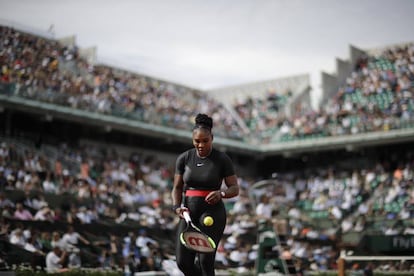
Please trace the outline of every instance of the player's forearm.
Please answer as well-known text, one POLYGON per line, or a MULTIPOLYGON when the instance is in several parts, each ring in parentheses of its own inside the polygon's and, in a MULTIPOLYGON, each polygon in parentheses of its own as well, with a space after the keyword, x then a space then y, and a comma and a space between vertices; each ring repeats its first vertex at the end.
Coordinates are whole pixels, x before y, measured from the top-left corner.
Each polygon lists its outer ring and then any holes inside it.
POLYGON ((176 187, 174 185, 174 187, 172 191, 172 199, 174 207, 176 205, 180 205, 182 202, 182 188, 176 187))
POLYGON ((225 195, 224 198, 231 198, 237 196, 239 193, 239 189, 238 185, 231 185, 233 186, 229 186, 227 189, 221 190, 223 191, 225 195))

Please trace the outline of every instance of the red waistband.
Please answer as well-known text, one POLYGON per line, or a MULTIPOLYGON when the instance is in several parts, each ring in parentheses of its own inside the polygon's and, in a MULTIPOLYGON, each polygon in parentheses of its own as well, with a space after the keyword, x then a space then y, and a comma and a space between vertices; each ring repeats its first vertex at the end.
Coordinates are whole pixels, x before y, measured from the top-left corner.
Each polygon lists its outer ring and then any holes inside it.
POLYGON ((211 192, 213 191, 207 190, 186 190, 186 191, 185 195, 187 196, 200 197, 205 197, 211 192))

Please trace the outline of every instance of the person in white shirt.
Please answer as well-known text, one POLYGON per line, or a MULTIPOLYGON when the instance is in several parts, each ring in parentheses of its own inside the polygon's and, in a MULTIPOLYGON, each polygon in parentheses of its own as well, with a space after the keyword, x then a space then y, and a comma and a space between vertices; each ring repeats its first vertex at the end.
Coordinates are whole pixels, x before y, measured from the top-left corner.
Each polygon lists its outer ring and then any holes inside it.
POLYGON ((36 239, 35 236, 31 236, 33 237, 30 237, 26 244, 24 245, 24 249, 33 253, 38 253, 36 254, 43 255, 44 257, 45 253, 42 250, 37 247, 35 243, 36 239))
POLYGON ((73 251, 73 249, 78 247, 78 244, 79 240, 88 245, 89 243, 89 241, 87 240, 81 235, 77 232, 75 231, 73 226, 69 226, 68 229, 68 231, 63 235, 62 240, 61 240, 64 247, 64 250, 69 251, 73 251))
POLYGON ((53 210, 51 210, 47 205, 43 205, 42 208, 37 211, 34 217, 34 220, 41 221, 53 221, 54 219, 54 214, 53 210))
POLYGON ((52 250, 46 256, 46 269, 48 273, 53 273, 69 271, 67 267, 66 269, 63 265, 66 259, 67 255, 66 251, 62 251, 60 247, 55 245, 52 250))
POLYGON ((89 241, 85 239, 82 235, 75 231, 73 226, 69 226, 67 231, 63 236, 61 240, 62 243, 64 247, 64 250, 68 252, 69 253, 68 260, 68 267, 73 268, 77 268, 81 267, 82 262, 81 261, 80 250, 78 246, 78 242, 79 240, 83 243, 89 245, 90 243, 89 241))
POLYGON ((58 189, 55 183, 52 181, 50 173, 48 173, 45 179, 42 183, 43 188, 46 193, 57 193, 58 191, 58 189))
POLYGON ((52 234, 51 243, 52 248, 56 246, 59 246, 60 248, 64 248, 64 246, 60 233, 58 231, 54 231, 52 234))
POLYGON ((158 242, 148 236, 147 233, 148 232, 144 229, 141 229, 137 238, 136 239, 135 243, 138 248, 143 248, 147 247, 147 244, 150 243, 156 246, 158 246, 158 242))
POLYGON ((265 219, 271 219, 272 215, 273 207, 271 203, 270 202, 270 198, 266 195, 262 195, 262 196, 259 203, 256 208, 256 214, 258 218, 265 219))
POLYGON ((9 238, 10 243, 23 247, 24 247, 26 243, 26 239, 24 237, 23 232, 20 228, 16 228, 18 229, 13 230, 10 235, 9 238))

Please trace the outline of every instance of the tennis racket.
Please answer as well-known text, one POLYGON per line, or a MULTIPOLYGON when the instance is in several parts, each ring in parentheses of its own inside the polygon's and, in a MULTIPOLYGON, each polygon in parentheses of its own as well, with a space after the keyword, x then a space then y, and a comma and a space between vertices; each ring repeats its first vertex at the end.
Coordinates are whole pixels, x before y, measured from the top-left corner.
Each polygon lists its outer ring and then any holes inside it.
POLYGON ((183 216, 187 224, 186 229, 180 233, 180 241, 183 245, 189 249, 199 252, 203 253, 207 253, 214 252, 216 248, 216 245, 213 239, 206 234, 201 231, 192 221, 188 211, 183 212, 183 216))

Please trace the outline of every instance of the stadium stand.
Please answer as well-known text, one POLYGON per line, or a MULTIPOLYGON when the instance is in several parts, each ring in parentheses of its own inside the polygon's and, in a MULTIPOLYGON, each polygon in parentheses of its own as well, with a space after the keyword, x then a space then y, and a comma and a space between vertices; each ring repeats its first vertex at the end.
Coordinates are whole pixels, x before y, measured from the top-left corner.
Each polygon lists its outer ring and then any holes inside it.
MULTIPOLYGON (((136 151, 135 147, 122 150, 124 136, 112 148, 91 134, 89 142, 79 143, 81 133, 72 132, 73 143, 63 143, 65 134, 44 130, 11 129, 7 116, 0 115, 2 126, 0 144, 0 198, 1 220, 0 250, 6 266, 26 264, 34 268, 45 266, 44 256, 57 244, 69 253, 65 267, 97 267, 135 271, 158 271, 174 268, 174 244, 171 239, 178 219, 171 212, 170 190, 173 172, 172 157, 159 159, 148 151, 136 151), (63 245, 75 231, 79 240, 74 246, 63 245), (41 140, 24 140, 33 135, 43 131, 41 140), (145 232, 150 238, 144 246, 138 241, 145 232), (53 139, 59 143, 46 143, 53 139)), ((280 255, 301 270, 325 271, 338 268, 336 262, 341 250, 399 252, 407 248, 375 248, 375 239, 396 238, 413 234, 413 152, 409 143, 375 148, 376 154, 365 152, 361 155, 349 153, 347 158, 318 155, 306 169, 297 168, 294 163, 282 170, 278 163, 270 162, 271 171, 278 171, 275 184, 260 190, 249 189, 258 181, 266 177, 266 173, 240 174, 241 193, 237 199, 226 201, 228 212, 228 224, 217 254, 217 268, 233 268, 239 271, 252 271, 260 254, 256 237, 261 219, 269 222, 281 241, 280 255)), ((219 135, 240 140, 244 138, 245 130, 227 108, 199 91, 103 65, 92 66, 79 57, 77 47, 63 46, 55 41, 18 31, 8 27, 0 27, 1 38, 0 59, 2 64, 1 93, 98 113, 144 121, 149 124, 188 129, 193 109, 216 114, 214 118, 226 127, 218 131, 219 135)), ((332 135, 336 136, 359 132, 381 131, 412 126, 413 45, 384 50, 379 56, 369 56, 360 60, 348 76, 345 84, 321 113, 293 113, 293 119, 283 118, 286 134, 281 141, 332 135)), ((265 90, 264 97, 239 103, 236 110, 247 126, 256 131, 250 115, 244 115, 244 109, 257 109, 274 104, 275 98, 265 90)), ((283 107, 291 96, 277 99, 277 109, 283 107)), ((240 158, 236 161, 247 163, 254 162, 249 158, 240 158)), ((391 269, 382 264, 377 264, 377 269, 391 269)), ((260 119, 272 114, 262 112, 260 119)))
POLYGON ((68 47, 61 45, 56 41, 17 31, 11 28, 2 26, 0 30, 2 42, 2 69, 1 76, 2 84, 7 86, 7 94, 74 108, 137 120, 144 121, 154 125, 165 125, 180 129, 187 129, 191 121, 192 110, 207 111, 218 121, 224 122, 221 126, 217 126, 217 135, 239 139, 241 131, 234 119, 221 104, 211 99, 206 95, 192 89, 135 74, 106 66, 95 66, 88 64, 79 56, 77 46, 68 47))
POLYGON ((250 135, 244 140, 249 143, 259 144, 262 143, 270 143, 277 138, 280 118, 290 117, 293 111, 299 103, 307 103, 308 109, 311 109, 310 102, 310 95, 309 93, 310 83, 308 74, 253 83, 210 90, 207 93, 221 102, 230 109, 235 110, 234 116, 243 120, 240 124, 245 127, 250 135))
POLYGON ((234 87, 209 91, 219 102, 196 90, 139 75, 104 65, 96 66, 87 63, 80 55, 76 45, 64 46, 53 40, 38 37, 6 27, 1 27, 4 51, 1 58, 3 62, 1 80, 6 92, 10 94, 74 108, 142 121, 155 125, 172 126, 178 129, 187 129, 191 120, 191 110, 209 111, 216 120, 223 122, 224 129, 218 126, 217 135, 238 140, 244 139, 248 142, 254 142, 257 136, 262 137, 257 143, 268 143, 306 138, 325 137, 412 127, 412 116, 413 105, 410 93, 413 78, 412 67, 413 45, 409 44, 399 47, 389 48, 373 56, 368 56, 357 61, 355 68, 328 104, 317 113, 309 106, 309 96, 299 102, 294 100, 303 94, 309 94, 309 82, 305 76, 301 76, 239 87, 234 87), (235 102, 230 104, 227 94, 231 94, 235 102), (235 112, 243 122, 234 117, 235 112), (14 51, 10 54, 10 47, 14 47, 14 51))
MULTIPOLYGON (((335 136, 377 131, 381 132, 396 129, 413 127, 413 103, 412 92, 414 75, 413 66, 414 44, 409 44, 396 46, 379 51, 374 55, 366 53, 356 60, 354 68, 340 86, 336 93, 324 102, 320 112, 308 112, 304 110, 293 115, 291 119, 284 123, 284 135, 282 141, 320 136, 335 136)), ((327 95, 333 93, 326 90, 327 95)))
MULTIPOLYGON (((65 166, 56 166, 55 160, 49 159, 44 168, 52 174, 51 182, 57 187, 47 192, 43 189, 47 173, 42 173, 42 167, 37 164, 43 153, 33 146, 31 151, 9 142, 2 142, 2 179, 6 179, 1 197, 2 217, 8 228, 4 234, 3 246, 8 250, 13 243, 11 237, 15 230, 21 229, 27 236, 22 242, 20 249, 30 236, 37 236, 38 250, 47 253, 47 246, 40 247, 42 235, 51 237, 54 231, 63 236, 70 224, 74 225, 77 231, 91 241, 89 245, 81 244, 81 260, 85 267, 98 267, 101 254, 107 254, 105 245, 109 244, 111 238, 107 233, 117 233, 116 239, 124 246, 132 246, 134 238, 127 238, 138 234, 138 229, 150 229, 151 237, 163 245, 160 251, 168 261, 174 247, 169 237, 173 231, 175 222, 168 205, 170 172, 161 170, 158 162, 141 157, 137 163, 131 163, 112 152, 92 162, 87 180, 78 177, 84 168, 82 156, 89 156, 88 153, 105 152, 90 145, 84 148, 72 149, 62 146, 69 159, 77 159, 77 174, 69 175, 65 166), (48 220, 34 219, 38 209, 43 209, 45 203, 55 215, 48 220), (14 211, 20 203, 33 215, 24 220, 14 218, 14 211), (82 220, 84 211, 93 219, 86 221, 82 220), (85 196, 85 186, 89 196, 85 196), (10 166, 19 164, 23 167, 10 166)), ((379 163, 372 163, 370 167, 358 170, 335 170, 320 167, 304 175, 300 172, 278 175, 278 186, 253 194, 259 199, 265 194, 271 195, 263 207, 252 208, 247 190, 254 183, 245 179, 240 179, 242 192, 237 201, 226 203, 229 211, 229 221, 218 259, 220 267, 242 267, 252 269, 257 251, 254 240, 258 220, 264 217, 271 220, 290 247, 289 253, 308 268, 314 263, 308 262, 316 253, 320 260, 315 264, 318 270, 335 269, 337 247, 342 237, 352 243, 351 233, 356 234, 357 244, 364 233, 398 234, 404 231, 403 225, 408 226, 413 217, 411 193, 412 187, 403 183, 411 180, 414 173, 412 169, 413 160, 411 151, 404 160, 398 160, 402 165, 393 170, 379 163), (385 226, 401 223, 400 232, 390 233, 385 226), (379 195, 389 204, 380 205, 379 195), (360 217, 366 217, 365 224, 361 226, 360 217), (236 253, 234 248, 244 248, 242 252, 236 253), (397 193, 392 191, 393 186, 401 190, 397 193), (387 192, 383 192, 382 187, 387 187, 387 192), (267 210, 268 215, 261 210, 267 210)), ((124 266, 125 256, 118 255, 107 262, 120 267, 124 266)), ((12 264, 18 261, 8 254, 6 260, 12 264)), ((135 270, 144 269, 135 262, 135 270)))

